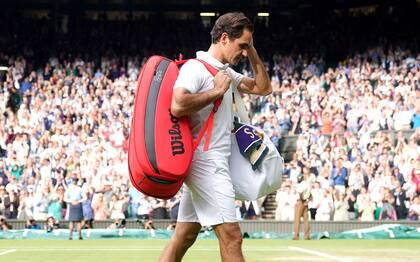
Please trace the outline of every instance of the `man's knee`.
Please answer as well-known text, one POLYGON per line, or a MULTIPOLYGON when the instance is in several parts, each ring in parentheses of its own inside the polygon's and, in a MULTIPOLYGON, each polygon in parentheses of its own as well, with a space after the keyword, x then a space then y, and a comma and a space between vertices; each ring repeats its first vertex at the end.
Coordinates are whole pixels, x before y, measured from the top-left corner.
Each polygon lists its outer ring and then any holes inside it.
POLYGON ((174 241, 178 244, 185 247, 190 247, 195 241, 199 232, 200 227, 191 227, 185 228, 177 227, 175 230, 175 235, 174 233, 173 241, 174 241))
POLYGON ((239 231, 239 235, 233 236, 231 240, 228 242, 228 246, 232 248, 239 249, 237 248, 241 248, 243 240, 242 236, 241 235, 239 231))
POLYGON ((228 247, 240 247, 242 244, 243 240, 241 232, 239 226, 239 224, 235 223, 225 223, 227 224, 220 225, 215 228, 216 233, 219 240, 222 244, 228 247))
POLYGON ((174 241, 175 241, 180 245, 185 246, 183 247, 188 247, 192 246, 195 241, 197 237, 197 234, 189 233, 186 233, 182 234, 176 234, 174 237, 174 241))

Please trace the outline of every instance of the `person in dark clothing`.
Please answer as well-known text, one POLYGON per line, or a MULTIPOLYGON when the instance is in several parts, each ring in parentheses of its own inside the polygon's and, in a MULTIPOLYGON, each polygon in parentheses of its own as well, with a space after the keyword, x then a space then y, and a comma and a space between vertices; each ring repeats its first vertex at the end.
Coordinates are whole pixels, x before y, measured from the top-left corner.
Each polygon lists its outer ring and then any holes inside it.
POLYGON ((355 209, 356 199, 355 192, 351 192, 351 191, 349 188, 346 193, 346 195, 345 199, 347 202, 349 207, 347 211, 349 212, 349 219, 352 220, 356 219, 356 207, 355 209))
POLYGON ((164 200, 155 198, 151 200, 151 205, 153 210, 152 213, 152 218, 155 219, 164 219, 168 218, 168 213, 166 207, 166 200, 164 200))
POLYGON ((5 187, 4 185, 0 185, 0 216, 4 216, 7 218, 9 218, 10 206, 10 198, 8 194, 5 189, 5 187))
POLYGON ((408 210, 405 204, 406 197, 406 193, 404 189, 402 189, 400 184, 398 184, 393 193, 393 194, 395 198, 394 207, 396 211, 398 220, 399 219, 406 219, 407 217, 408 210))

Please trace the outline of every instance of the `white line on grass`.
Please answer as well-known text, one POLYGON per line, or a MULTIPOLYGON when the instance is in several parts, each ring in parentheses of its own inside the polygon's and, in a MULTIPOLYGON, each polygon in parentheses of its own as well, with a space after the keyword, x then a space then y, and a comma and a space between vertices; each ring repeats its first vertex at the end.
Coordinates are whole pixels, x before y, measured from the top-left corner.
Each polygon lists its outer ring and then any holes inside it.
POLYGON ((15 252, 16 252, 16 249, 10 249, 12 250, 8 250, 1 252, 0 251, 0 256, 15 252))
MULTIPOLYGON (((29 248, 19 248, 17 249, 21 252, 37 252, 60 251, 159 251, 163 250, 163 247, 159 248, 158 247, 154 248, 153 247, 147 248, 33 248, 27 247, 29 248)), ((266 252, 271 252, 275 251, 279 252, 281 251, 285 251, 288 249, 282 248, 244 248, 245 253, 246 252, 259 252, 257 251, 266 252)), ((192 251, 219 251, 219 249, 217 248, 193 248, 189 250, 192 251)), ((16 251, 16 249, 13 250, 16 251)))
POLYGON ((307 249, 298 247, 290 246, 288 246, 288 249, 291 250, 300 252, 304 253, 311 254, 326 258, 336 261, 343 262, 351 262, 351 260, 346 260, 346 259, 331 255, 321 252, 307 249))

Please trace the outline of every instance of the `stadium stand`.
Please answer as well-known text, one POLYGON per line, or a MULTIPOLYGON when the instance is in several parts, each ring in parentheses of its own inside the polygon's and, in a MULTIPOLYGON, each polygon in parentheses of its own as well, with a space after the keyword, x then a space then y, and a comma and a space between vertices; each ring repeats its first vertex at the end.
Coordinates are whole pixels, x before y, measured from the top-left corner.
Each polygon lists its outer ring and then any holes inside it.
MULTIPOLYGON (((273 95, 261 98, 244 95, 244 100, 252 116, 252 122, 264 129, 287 159, 283 185, 277 192, 259 201, 237 203, 239 219, 264 218, 282 220, 293 220, 297 177, 305 166, 310 168, 314 182, 310 207, 312 220, 360 220, 364 221, 408 219, 420 220, 420 63, 419 28, 409 22, 414 11, 409 8, 378 8, 369 14, 350 12, 335 13, 329 9, 307 17, 304 23, 276 15, 267 20, 256 19, 256 41, 272 77, 273 95)), ((130 131, 131 112, 139 69, 149 55, 158 53, 176 59, 180 53, 191 58, 194 50, 206 47, 209 41, 209 30, 198 16, 177 20, 152 15, 131 20, 113 20, 101 14, 96 19, 79 17, 57 25, 46 17, 36 18, 9 10, 3 12, 3 23, 0 29, 0 65, 8 68, 0 73, 0 215, 8 220, 45 220, 52 215, 56 221, 66 220, 67 211, 64 193, 72 175, 76 175, 84 192, 90 192, 86 207, 95 220, 118 219, 137 219, 144 224, 150 219, 174 218, 179 202, 179 195, 167 202, 140 195, 129 183, 127 165, 127 138, 130 131)), ((246 75, 250 74, 249 64, 241 63, 238 68, 246 75)))

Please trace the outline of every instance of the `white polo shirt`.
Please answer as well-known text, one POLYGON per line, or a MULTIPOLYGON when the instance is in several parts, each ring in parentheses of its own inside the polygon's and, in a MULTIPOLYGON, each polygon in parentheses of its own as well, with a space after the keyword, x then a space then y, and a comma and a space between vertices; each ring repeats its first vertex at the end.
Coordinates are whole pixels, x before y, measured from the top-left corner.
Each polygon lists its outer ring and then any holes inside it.
MULTIPOLYGON (((207 158, 208 156, 223 157, 229 157, 231 148, 231 131, 233 127, 232 102, 232 88, 236 88, 244 76, 228 67, 227 71, 232 80, 231 85, 224 95, 221 105, 215 115, 212 134, 208 152, 203 153, 203 147, 205 136, 201 139, 200 144, 195 153, 195 156, 205 154, 207 158)), ((213 80, 214 78, 202 63, 196 60, 190 60, 181 67, 176 83, 173 88, 185 88, 191 93, 202 93, 211 90, 214 86, 213 80)), ((193 137, 196 138, 206 120, 207 120, 210 113, 213 108, 213 103, 199 111, 189 116, 189 122, 193 137)), ((205 61, 219 70, 223 68, 223 64, 208 53, 209 52, 200 51, 196 54, 198 59, 205 61)))

